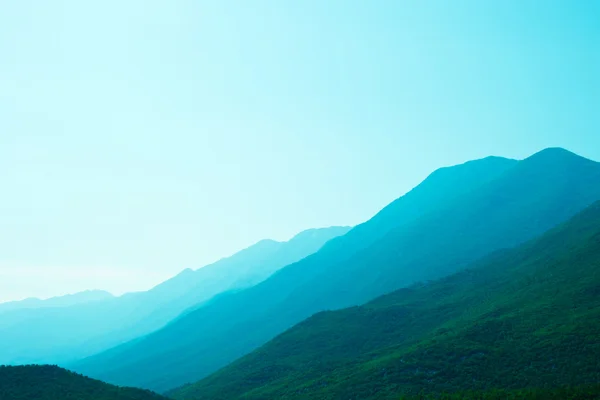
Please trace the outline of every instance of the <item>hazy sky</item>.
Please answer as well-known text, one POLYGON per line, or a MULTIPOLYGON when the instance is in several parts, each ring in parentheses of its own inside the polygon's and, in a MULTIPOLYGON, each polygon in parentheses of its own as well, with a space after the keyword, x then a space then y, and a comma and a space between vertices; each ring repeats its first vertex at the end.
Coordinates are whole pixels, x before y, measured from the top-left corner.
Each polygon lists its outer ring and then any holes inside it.
POLYGON ((600 161, 600 2, 593 0, 399 1, 328 0, 274 1, 141 1, 21 0, 1 2, 0 14, 0 301, 34 295, 43 297, 90 288, 103 288, 117 293, 146 288, 187 267, 196 268, 265 238, 286 239, 305 228, 360 223, 415 185, 435 168, 493 154, 521 158, 547 146, 561 146, 600 161))

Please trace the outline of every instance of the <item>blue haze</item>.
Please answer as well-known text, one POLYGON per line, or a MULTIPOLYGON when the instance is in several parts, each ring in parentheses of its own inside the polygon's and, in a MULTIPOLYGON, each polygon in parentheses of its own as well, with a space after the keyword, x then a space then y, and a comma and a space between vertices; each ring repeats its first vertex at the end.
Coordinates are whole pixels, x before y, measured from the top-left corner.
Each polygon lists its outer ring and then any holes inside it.
POLYGON ((74 0, 37 1, 25 0, 0 4, 0 301, 35 295, 43 297, 86 289, 106 289, 116 293, 147 288, 187 267, 197 268, 267 237, 284 241, 305 228, 359 223, 414 186, 436 168, 490 155, 523 158, 545 147, 559 146, 600 161, 600 3, 596 1, 511 0, 501 1, 360 1, 356 0, 304 1, 121 1, 85 2, 74 0))

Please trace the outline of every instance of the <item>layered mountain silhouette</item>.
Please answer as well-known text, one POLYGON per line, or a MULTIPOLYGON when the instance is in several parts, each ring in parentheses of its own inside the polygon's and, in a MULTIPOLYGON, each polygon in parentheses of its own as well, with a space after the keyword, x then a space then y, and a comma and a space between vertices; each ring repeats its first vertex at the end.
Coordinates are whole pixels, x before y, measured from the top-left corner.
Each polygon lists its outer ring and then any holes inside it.
POLYGON ((404 395, 458 393, 454 398, 500 399, 507 398, 540 399, 597 398, 600 377, 600 203, 596 202, 581 213, 540 237, 513 249, 498 251, 472 264, 466 270, 427 284, 420 283, 384 296, 362 306, 319 313, 288 330, 257 350, 198 383, 174 391, 169 395, 177 399, 323 399, 397 399, 404 395), (494 388, 511 389, 495 392, 494 388))
POLYGON ((30 365, 12 367, 0 366, 0 400, 56 400, 60 399, 93 400, 166 400, 166 398, 146 390, 116 387, 96 380, 90 379, 55 366, 41 365, 30 365))
POLYGON ((0 313, 8 311, 23 309, 49 308, 58 307, 66 307, 86 303, 110 299, 114 297, 111 293, 100 290, 90 290, 77 293, 54 297, 42 300, 38 298, 28 298, 23 300, 0 303, 0 313))
POLYGON ((64 364, 89 355, 160 328, 183 312, 200 304, 223 292, 239 290, 255 285, 286 265, 299 260, 318 250, 329 240, 348 231, 348 226, 306 230, 286 242, 264 240, 229 257, 195 271, 188 270, 146 292, 132 293, 120 297, 62 307, 57 306, 58 300, 48 303, 55 306, 8 310, 0 315, 0 343, 10 343, 11 346, 0 346, 0 364, 60 363, 64 364))
POLYGON ((313 255, 280 270, 262 283, 243 291, 222 295, 154 333, 84 360, 74 366, 78 371, 114 383, 138 386, 161 391, 202 378, 258 347, 290 327, 317 312, 362 304, 378 296, 420 281, 436 279, 459 271, 490 252, 518 245, 539 235, 570 218, 600 198, 600 164, 583 158, 562 149, 547 149, 522 161, 489 158, 437 171, 411 192, 392 203, 372 219, 329 243, 313 255))

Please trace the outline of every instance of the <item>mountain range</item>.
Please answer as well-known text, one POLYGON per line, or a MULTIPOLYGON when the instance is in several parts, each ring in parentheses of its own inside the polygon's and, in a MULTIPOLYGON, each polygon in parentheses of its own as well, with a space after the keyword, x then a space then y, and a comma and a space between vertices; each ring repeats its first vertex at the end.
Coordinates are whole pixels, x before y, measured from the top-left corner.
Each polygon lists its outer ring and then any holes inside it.
POLYGON ((521 161, 492 157, 437 171, 409 193, 390 204, 370 220, 328 243, 315 253, 280 270, 264 281, 247 289, 219 296, 155 332, 71 365, 77 371, 108 382, 163 391, 203 378, 262 345, 287 329, 318 312, 360 305, 379 296, 412 284, 441 278, 461 270, 490 253, 521 244, 564 222, 600 199, 600 165, 562 149, 547 149, 521 161))
POLYGON ((89 290, 78 293, 44 299, 44 300, 37 298, 28 298, 23 300, 0 303, 0 313, 8 311, 24 309, 51 308, 60 307, 67 307, 85 303, 110 299, 114 297, 113 295, 108 292, 100 290, 89 290))
POLYGON ((27 301, 5 305, 8 309, 0 315, 0 343, 10 343, 11 346, 0 346, 0 364, 23 364, 38 363, 65 364, 142 335, 159 328, 190 308, 200 304, 223 292, 239 290, 260 282, 279 269, 316 251, 330 239, 349 231, 348 226, 306 230, 286 242, 264 240, 231 256, 194 271, 189 269, 146 292, 130 293, 120 297, 104 296, 96 301, 73 301, 77 299, 89 298, 93 293, 88 293, 43 301, 27 301))
POLYGON ((34 299, 0 304, 0 344, 0 363, 24 364, 35 363, 59 364, 78 373, 47 364, 0 368, 0 396, 3 400, 71 398, 90 400, 164 398, 150 391, 127 388, 136 387, 157 391, 177 400, 215 399, 413 399, 597 398, 600 366, 600 313, 600 164, 559 148, 549 148, 522 160, 491 157, 437 170, 414 189, 389 204, 369 220, 353 228, 335 227, 304 231, 287 242, 265 240, 222 260, 197 270, 187 270, 148 291, 115 297, 106 292, 94 291, 45 300, 34 299))
POLYGON ((362 306, 319 313, 288 330, 257 350, 198 383, 174 391, 169 395, 176 399, 309 399, 397 399, 404 395, 452 393, 469 390, 486 391, 495 388, 516 389, 532 387, 591 385, 600 381, 600 212, 600 200, 571 219, 540 237, 513 249, 500 250, 470 265, 466 270, 429 283, 422 282, 381 297, 362 306))

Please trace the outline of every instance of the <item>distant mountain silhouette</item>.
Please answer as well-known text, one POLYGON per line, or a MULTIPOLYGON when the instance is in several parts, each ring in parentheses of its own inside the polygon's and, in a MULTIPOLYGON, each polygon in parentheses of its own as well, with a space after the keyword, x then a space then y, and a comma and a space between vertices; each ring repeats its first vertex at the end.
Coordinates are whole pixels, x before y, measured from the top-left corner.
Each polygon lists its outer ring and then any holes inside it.
POLYGON ((299 260, 317 251, 330 240, 349 231, 351 227, 328 227, 330 228, 311 229, 301 232, 285 243, 267 239, 224 259, 194 271, 188 268, 176 276, 166 281, 147 292, 126 295, 126 300, 136 304, 135 309, 136 317, 135 324, 125 325, 125 329, 116 330, 112 335, 99 338, 105 342, 109 338, 117 336, 121 339, 126 337, 133 338, 159 328, 189 308, 197 306, 223 292, 239 290, 253 286, 264 280, 281 268, 299 260))
POLYGON ((59 307, 64 307, 91 302, 110 299, 114 297, 113 295, 108 292, 100 290, 90 290, 77 293, 54 297, 44 300, 36 298, 28 298, 23 300, 0 303, 0 313, 7 311, 22 309, 59 307))
MULTIPOLYGON (((420 393, 438 395, 447 392, 465 393, 452 398, 502 399, 509 398, 536 399, 598 398, 600 357, 600 201, 540 238, 513 249, 496 252, 471 265, 469 269, 428 284, 419 284, 379 298, 363 306, 319 313, 300 323, 255 351, 200 382, 174 391, 168 394, 176 399, 313 399, 399 399, 403 395, 420 393), (547 393, 543 390, 593 383, 597 386, 573 392, 557 389, 547 393), (468 390, 489 391, 489 396, 468 394, 468 390), (490 391, 497 388, 513 390, 510 394, 490 391)), ((535 164, 543 157, 550 162, 552 158, 545 154, 528 161, 535 164)))
POLYGON ((79 400, 166 400, 166 398, 146 390, 131 388, 122 388, 114 386, 73 373, 55 366, 43 365, 31 365, 14 367, 0 366, 0 400, 64 400, 68 399, 79 400))
POLYGON ((265 240, 235 254, 195 271, 187 270, 146 292, 131 293, 117 298, 64 307, 36 308, 7 311, 0 315, 0 343, 9 343, 12 345, 0 347, 0 363, 11 364, 50 363, 65 364, 158 329, 188 309, 208 300, 222 292, 239 290, 257 284, 279 269, 315 252, 330 239, 347 232, 350 227, 331 227, 303 232, 286 242, 265 240))

